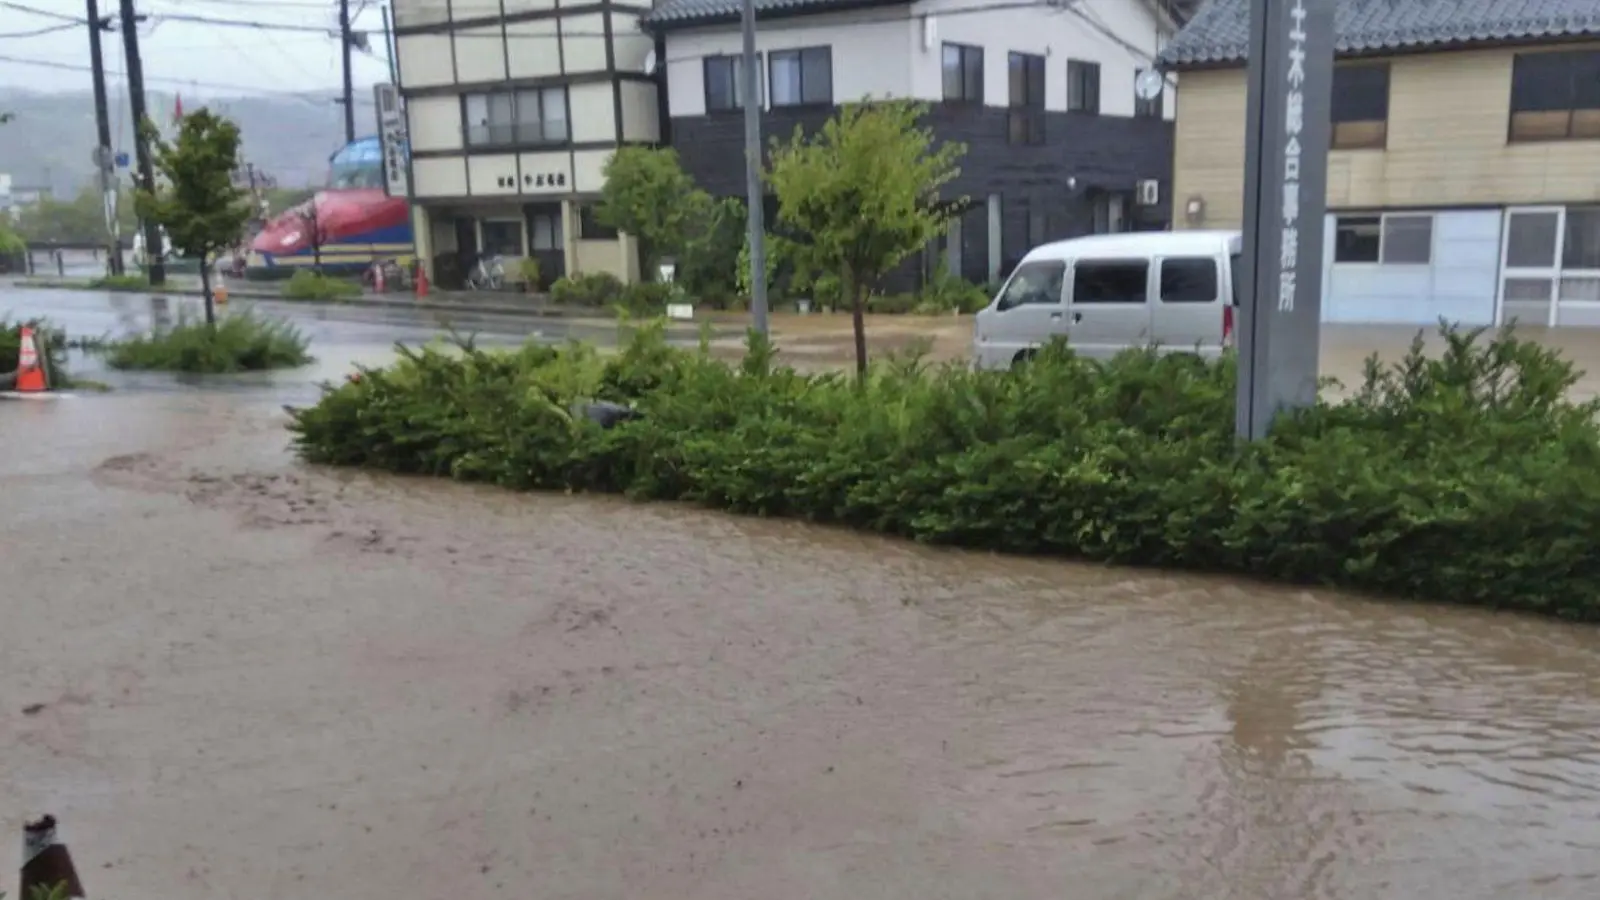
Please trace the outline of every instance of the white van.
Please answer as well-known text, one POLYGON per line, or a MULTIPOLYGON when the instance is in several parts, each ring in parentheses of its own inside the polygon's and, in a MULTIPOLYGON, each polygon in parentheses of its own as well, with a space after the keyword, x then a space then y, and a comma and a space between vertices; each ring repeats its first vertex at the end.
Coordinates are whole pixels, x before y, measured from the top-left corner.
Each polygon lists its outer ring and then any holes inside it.
POLYGON ((1056 242, 1035 248, 1024 257, 991 304, 976 315, 973 348, 975 365, 981 369, 1006 369, 1059 336, 1081 355, 1104 358, 1128 348, 1155 344, 1172 351, 1215 355, 1231 344, 1236 297, 1235 278, 1241 246, 1241 234, 1227 231, 1179 231, 1100 235, 1056 242))

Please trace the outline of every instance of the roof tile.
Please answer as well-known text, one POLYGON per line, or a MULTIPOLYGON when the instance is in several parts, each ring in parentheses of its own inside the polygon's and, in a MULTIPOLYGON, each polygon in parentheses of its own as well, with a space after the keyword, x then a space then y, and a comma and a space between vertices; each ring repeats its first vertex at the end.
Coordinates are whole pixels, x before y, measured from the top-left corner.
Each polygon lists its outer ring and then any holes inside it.
MULTIPOLYGON (((1335 0, 1336 53, 1351 54, 1508 40, 1600 36, 1600 0, 1335 0)), ((1210 0, 1157 58, 1162 66, 1171 68, 1244 62, 1248 41, 1250 0, 1210 0)))

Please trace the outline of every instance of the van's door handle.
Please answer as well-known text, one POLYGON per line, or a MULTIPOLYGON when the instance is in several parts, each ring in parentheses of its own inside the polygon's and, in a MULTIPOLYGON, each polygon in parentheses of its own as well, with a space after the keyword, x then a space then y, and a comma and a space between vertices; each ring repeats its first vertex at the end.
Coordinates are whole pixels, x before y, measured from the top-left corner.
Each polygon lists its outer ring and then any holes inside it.
POLYGON ((1062 318, 1062 314, 1059 312, 1054 312, 1049 315, 1052 320, 1059 320, 1062 318))
POLYGON ((1081 312, 1074 312, 1072 318, 1073 323, 1077 323, 1081 322, 1082 315, 1081 312))

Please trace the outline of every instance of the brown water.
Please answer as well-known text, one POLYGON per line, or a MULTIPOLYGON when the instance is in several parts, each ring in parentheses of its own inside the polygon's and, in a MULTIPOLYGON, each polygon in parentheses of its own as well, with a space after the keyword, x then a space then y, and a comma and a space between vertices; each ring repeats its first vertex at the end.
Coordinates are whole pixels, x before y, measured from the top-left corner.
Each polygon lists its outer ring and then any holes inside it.
POLYGON ((1593 898, 1600 890, 1600 632, 1549 622, 1195 578, 938 551, 803 526, 594 499, 536 496, 298 468, 285 456, 280 412, 255 396, 187 393, 0 405, 0 587, 6 598, 0 703, 0 841, 30 812, 55 812, 92 895, 125 898, 771 898, 1109 898, 1593 898))

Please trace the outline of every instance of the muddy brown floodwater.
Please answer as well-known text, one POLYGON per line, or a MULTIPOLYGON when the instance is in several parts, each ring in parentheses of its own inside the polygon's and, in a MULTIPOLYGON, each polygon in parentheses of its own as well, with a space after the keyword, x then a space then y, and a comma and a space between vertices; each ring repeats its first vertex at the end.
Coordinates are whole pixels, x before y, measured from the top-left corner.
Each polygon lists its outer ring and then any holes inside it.
POLYGON ((1600 889, 1600 632, 1549 622, 1206 579, 947 552, 809 527, 598 499, 515 495, 442 483, 302 469, 286 454, 281 412, 253 395, 190 392, 0 406, 0 593, 6 605, 0 685, 0 842, 32 812, 55 812, 92 895, 119 898, 630 898, 716 900, 1228 898, 1594 898, 1600 889))

